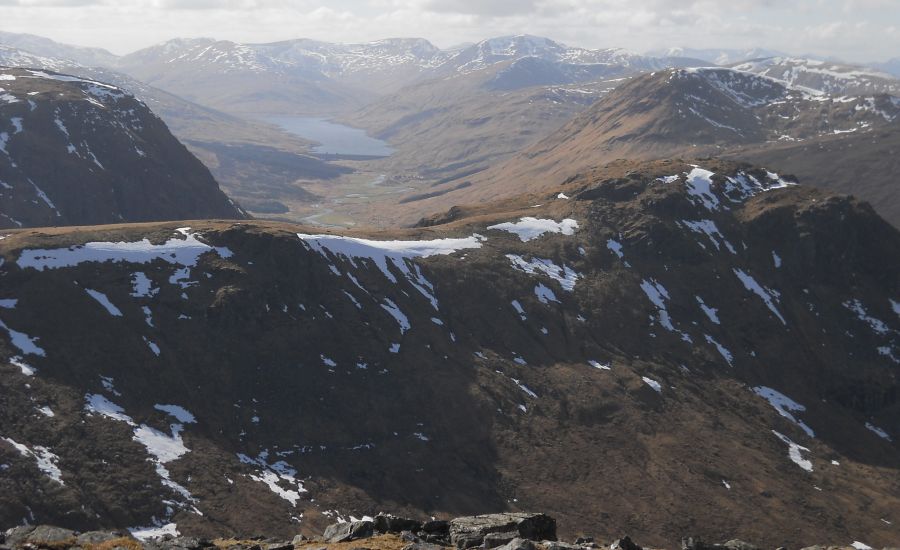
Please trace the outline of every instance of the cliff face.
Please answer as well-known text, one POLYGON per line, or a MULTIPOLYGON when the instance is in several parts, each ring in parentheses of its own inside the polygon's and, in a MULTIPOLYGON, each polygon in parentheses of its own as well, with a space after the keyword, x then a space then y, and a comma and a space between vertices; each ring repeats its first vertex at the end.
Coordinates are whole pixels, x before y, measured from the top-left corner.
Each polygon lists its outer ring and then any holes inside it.
POLYGON ((247 215, 226 197, 208 171, 169 131, 165 124, 142 103, 113 86, 50 72, 22 69, 0 69, 0 227, 9 228, 208 218, 240 219, 247 215))
POLYGON ((389 510, 420 517, 537 509, 558 517, 561 536, 585 532, 608 539, 626 532, 649 546, 673 546, 687 533, 718 541, 737 537, 774 547, 827 540, 886 545, 897 539, 900 395, 900 235, 863 203, 813 190, 761 169, 721 162, 618 164, 549 193, 451 213, 426 227, 381 234, 327 234, 274 223, 202 222, 14 231, 0 241, 0 374, 0 523, 47 522, 74 528, 174 526, 183 533, 207 536, 318 533, 337 518, 389 510))

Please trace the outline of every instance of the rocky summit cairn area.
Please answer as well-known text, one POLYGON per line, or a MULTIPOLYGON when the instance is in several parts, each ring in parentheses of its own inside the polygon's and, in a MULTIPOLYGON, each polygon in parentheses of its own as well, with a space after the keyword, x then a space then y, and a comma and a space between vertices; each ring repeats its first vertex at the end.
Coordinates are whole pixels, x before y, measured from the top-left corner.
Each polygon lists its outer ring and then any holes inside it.
MULTIPOLYGON (((306 550, 441 550, 446 548, 496 550, 576 550, 597 549, 620 550, 645 550, 627 535, 606 545, 589 536, 580 536, 570 543, 557 540, 555 519, 542 513, 498 513, 443 520, 421 521, 382 513, 372 518, 335 523, 327 527, 321 536, 310 538, 300 533, 290 541, 258 536, 245 539, 229 538, 210 539, 166 534, 156 536, 134 535, 126 531, 93 531, 81 533, 69 529, 46 525, 13 527, 0 534, 0 550, 306 550)), ((719 544, 710 544, 693 537, 686 537, 681 541, 680 550, 761 550, 759 546, 740 540, 732 540, 719 544)), ((857 542, 847 546, 813 545, 799 550, 875 550, 857 542)))

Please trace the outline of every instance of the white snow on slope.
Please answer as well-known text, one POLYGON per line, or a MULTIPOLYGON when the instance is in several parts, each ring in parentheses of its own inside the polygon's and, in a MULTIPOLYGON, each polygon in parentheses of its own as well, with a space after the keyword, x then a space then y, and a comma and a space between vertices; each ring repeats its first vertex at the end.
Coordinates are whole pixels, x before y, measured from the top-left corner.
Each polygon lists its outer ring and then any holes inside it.
POLYGON ((546 286, 540 283, 534 287, 534 291, 539 301, 545 304, 549 304, 550 302, 554 302, 559 303, 559 301, 552 290, 546 286))
POLYGON ((401 334, 403 334, 412 327, 408 318, 393 301, 388 298, 385 298, 385 303, 379 305, 386 311, 396 320, 400 327, 401 334))
POLYGON ((692 198, 695 203, 701 204, 710 211, 719 210, 720 206, 720 202, 718 198, 712 191, 712 180, 713 172, 695 166, 690 172, 686 174, 686 180, 685 184, 688 193, 692 198))
POLYGON ((579 227, 576 220, 567 218, 561 222, 557 222, 551 219, 542 219, 531 217, 523 217, 517 222, 508 222, 489 226, 485 229, 492 230, 500 230, 509 232, 517 235, 523 243, 537 238, 547 233, 560 233, 564 235, 573 235, 575 231, 579 227))
POLYGON ((132 297, 151 297, 155 295, 159 292, 159 288, 153 288, 152 281, 142 272, 135 272, 132 276, 132 286, 133 290, 131 294, 132 297))
POLYGON ((251 479, 264 483, 273 493, 295 506, 300 497, 300 493, 308 492, 303 485, 302 481, 296 479, 297 471, 283 460, 272 463, 268 463, 268 451, 263 451, 255 459, 239 452, 237 456, 240 461, 245 464, 255 466, 259 469, 250 475, 251 479), (291 488, 285 489, 280 485, 285 483, 291 488))
POLYGON ((621 243, 613 239, 608 239, 606 244, 608 249, 614 253, 620 259, 624 259, 623 246, 621 243))
POLYGON ((165 536, 178 537, 180 534, 175 523, 166 523, 164 524, 160 522, 159 525, 148 526, 144 527, 137 527, 129 528, 128 530, 134 538, 143 541, 160 538, 165 536))
POLYGON ((180 422, 187 424, 196 422, 196 419, 194 415, 182 407, 177 405, 157 404, 153 408, 166 413, 175 418, 180 422))
POLYGON ((722 234, 717 227, 714 221, 705 219, 697 221, 682 220, 682 223, 688 227, 691 231, 705 235, 715 247, 717 251, 721 249, 720 241, 732 254, 736 254, 736 250, 732 245, 722 234))
POLYGON ((807 408, 774 389, 763 386, 752 387, 752 391, 764 399, 782 416, 786 418, 799 427, 811 437, 815 437, 813 430, 807 425, 792 414, 797 413, 804 412, 807 408))
POLYGON ((788 445, 788 455, 790 460, 806 471, 811 473, 813 470, 813 465, 811 460, 805 459, 802 454, 804 452, 809 452, 808 448, 799 445, 795 443, 788 437, 772 429, 772 433, 776 435, 781 440, 788 445))
POLYGON ((608 364, 603 364, 595 360, 590 360, 589 359, 588 364, 593 367, 602 370, 611 370, 611 366, 608 364))
POLYGON ((640 286, 648 298, 658 311, 658 318, 660 325, 668 331, 680 334, 683 340, 690 343, 692 340, 689 335, 675 328, 666 306, 666 302, 670 297, 668 291, 664 286, 653 279, 643 279, 640 286))
POLYGON ((85 262, 121 262, 139 264, 145 264, 159 259, 171 264, 185 266, 195 266, 200 256, 207 252, 214 251, 222 258, 232 257, 232 253, 227 247, 213 247, 197 239, 196 234, 187 234, 185 239, 171 238, 162 244, 154 245, 147 239, 135 242, 92 242, 67 248, 53 249, 24 249, 16 263, 22 268, 33 268, 39 271, 76 266, 85 262))
POLYGON ((26 334, 12 329, 1 320, 0 321, 0 328, 4 329, 9 335, 12 344, 20 350, 24 354, 29 355, 34 355, 42 357, 46 356, 46 352, 36 344, 38 338, 29 336, 26 334))
POLYGON ((868 422, 865 425, 866 428, 874 433, 880 437, 890 442, 892 439, 888 433, 884 430, 868 422))
POLYGON ((62 485, 66 485, 61 478, 61 472, 57 464, 59 457, 52 452, 47 447, 35 445, 31 450, 25 445, 17 442, 10 438, 1 438, 11 445, 24 457, 34 459, 39 470, 56 482, 62 485))
POLYGON ((433 285, 424 277, 419 266, 411 260, 418 258, 425 258, 438 255, 448 255, 460 250, 481 248, 484 238, 479 235, 463 238, 453 238, 417 241, 381 241, 332 235, 320 235, 298 234, 299 238, 311 249, 327 257, 341 258, 351 263, 352 267, 358 267, 356 262, 360 260, 374 263, 383 274, 393 283, 399 282, 389 266, 398 271, 421 293, 429 299, 435 309, 439 308, 434 292, 433 285))
MULTIPOLYGON (((172 480, 169 472, 163 465, 182 456, 191 451, 184 444, 181 435, 183 424, 175 423, 170 424, 170 435, 145 424, 137 425, 133 419, 125 413, 124 409, 104 396, 96 394, 86 394, 85 399, 85 410, 91 414, 98 414, 107 418, 125 423, 133 429, 133 439, 137 442, 141 443, 152 457, 156 472, 162 484, 179 494, 187 501, 195 500, 185 487, 172 480)), ((176 413, 181 416, 193 418, 188 412, 176 406, 163 405, 164 409, 159 409, 171 414, 176 413)))
POLYGON ((709 344, 713 345, 730 366, 733 366, 733 355, 725 346, 721 344, 708 334, 704 334, 705 339, 709 344))
POLYGON ((876 333, 880 335, 887 334, 890 330, 884 322, 874 317, 870 316, 860 300, 856 299, 843 302, 843 306, 856 314, 857 318, 868 325, 876 333))
POLYGON ((775 301, 778 296, 777 292, 763 287, 757 283, 753 277, 742 270, 734 267, 733 271, 740 280, 746 289, 752 292, 761 298, 769 309, 775 314, 782 323, 786 325, 786 321, 775 305, 775 301))
POLYGON ((573 290, 578 279, 582 276, 565 265, 558 266, 550 260, 539 258, 534 258, 530 261, 524 260, 520 255, 508 254, 506 256, 511 262, 514 268, 529 274, 533 275, 541 273, 558 282, 564 290, 569 291, 573 290))
POLYGON ((104 293, 90 289, 85 288, 86 293, 103 306, 111 316, 122 317, 123 315, 121 311, 116 306, 112 304, 108 297, 104 293))
POLYGON ((518 300, 513 300, 511 303, 512 306, 516 311, 520 317, 521 320, 528 320, 524 309, 521 304, 518 300))
POLYGON ((652 388, 652 389, 658 393, 662 393, 662 387, 659 382, 648 377, 644 376, 642 378, 643 382, 652 388))
POLYGON ((694 296, 698 302, 701 309, 710 321, 718 325, 721 324, 717 314, 718 309, 707 306, 702 298, 698 296, 694 296))

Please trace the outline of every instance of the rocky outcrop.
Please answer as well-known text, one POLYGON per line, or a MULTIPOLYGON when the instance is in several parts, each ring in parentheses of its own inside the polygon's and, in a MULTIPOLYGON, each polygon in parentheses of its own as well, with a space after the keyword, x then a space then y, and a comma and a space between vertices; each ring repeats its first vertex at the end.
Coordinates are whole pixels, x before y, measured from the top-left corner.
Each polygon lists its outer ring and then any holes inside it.
POLYGON ((460 550, 482 545, 486 548, 492 548, 511 544, 515 539, 544 540, 556 540, 556 523, 554 519, 543 514, 523 513, 503 513, 464 517, 455 519, 450 522, 450 540, 460 550))

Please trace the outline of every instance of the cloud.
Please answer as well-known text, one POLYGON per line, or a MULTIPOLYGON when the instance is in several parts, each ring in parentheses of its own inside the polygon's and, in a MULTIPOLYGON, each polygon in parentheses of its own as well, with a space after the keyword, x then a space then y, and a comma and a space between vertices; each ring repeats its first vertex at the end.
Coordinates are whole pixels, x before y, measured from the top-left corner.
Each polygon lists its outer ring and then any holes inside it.
POLYGON ((533 13, 538 9, 534 0, 425 0, 421 5, 424 10, 440 13, 454 13, 484 16, 505 17, 533 13))
POLYGON ((588 47, 623 47, 637 51, 678 46, 705 48, 741 48, 762 47, 800 54, 809 52, 860 61, 881 60, 900 48, 900 0, 759 0, 519 0, 0 0, 3 31, 34 33, 64 42, 105 47, 120 54, 175 37, 207 36, 241 42, 267 42, 300 37, 339 42, 357 42, 397 36, 420 36, 444 46, 498 36, 524 33, 545 36, 570 45, 588 47))

